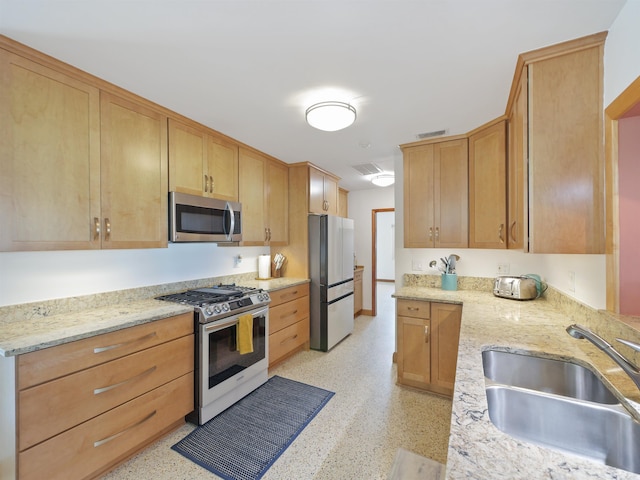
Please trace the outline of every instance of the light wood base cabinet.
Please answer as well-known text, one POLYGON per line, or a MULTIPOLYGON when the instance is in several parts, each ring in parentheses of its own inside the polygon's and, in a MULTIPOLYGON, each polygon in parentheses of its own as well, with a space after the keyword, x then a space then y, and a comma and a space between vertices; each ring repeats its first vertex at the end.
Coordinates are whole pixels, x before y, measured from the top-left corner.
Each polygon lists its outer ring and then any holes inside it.
POLYGON ((309 348, 310 323, 309 304, 309 284, 304 284, 270 292, 271 300, 269 311, 269 367, 276 365, 300 350, 309 348))
POLYGON ((451 396, 453 392, 457 359, 460 324, 462 306, 415 300, 398 299, 396 306, 397 344, 397 382, 400 384, 431 391, 435 393, 451 396))
POLYGON ((18 479, 48 479, 92 478, 112 467, 173 427, 184 422, 184 416, 193 410, 193 389, 194 351, 193 314, 182 315, 18 356, 17 367, 18 401, 17 415, 18 447, 18 479))
POLYGON ((354 317, 358 316, 362 312, 363 306, 363 273, 364 267, 357 267, 354 271, 354 317))

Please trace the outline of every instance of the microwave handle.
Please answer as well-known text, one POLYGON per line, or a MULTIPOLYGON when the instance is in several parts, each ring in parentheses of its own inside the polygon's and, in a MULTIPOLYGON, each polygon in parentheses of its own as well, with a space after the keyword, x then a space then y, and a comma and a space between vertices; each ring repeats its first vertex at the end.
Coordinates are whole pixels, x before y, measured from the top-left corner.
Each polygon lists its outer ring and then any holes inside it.
POLYGON ((230 241, 233 239, 233 235, 235 230, 235 213, 230 203, 231 202, 227 202, 225 210, 230 214, 230 229, 227 234, 227 240, 230 241))

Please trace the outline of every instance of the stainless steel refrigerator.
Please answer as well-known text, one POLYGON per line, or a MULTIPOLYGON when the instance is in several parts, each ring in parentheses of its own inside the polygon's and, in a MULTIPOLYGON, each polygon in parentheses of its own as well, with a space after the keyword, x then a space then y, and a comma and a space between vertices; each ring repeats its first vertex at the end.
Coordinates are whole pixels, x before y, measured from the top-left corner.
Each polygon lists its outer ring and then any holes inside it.
POLYGON ((354 223, 352 219, 328 215, 319 215, 311 214, 308 219, 309 233, 310 289, 310 347, 315 350, 328 351, 353 331, 354 319, 353 277, 354 269, 354 223))

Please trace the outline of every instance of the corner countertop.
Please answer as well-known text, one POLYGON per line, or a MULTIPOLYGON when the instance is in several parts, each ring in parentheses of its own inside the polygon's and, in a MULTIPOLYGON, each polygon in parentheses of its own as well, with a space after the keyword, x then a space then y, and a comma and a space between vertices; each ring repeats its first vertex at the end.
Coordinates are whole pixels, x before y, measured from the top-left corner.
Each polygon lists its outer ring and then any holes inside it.
MULTIPOLYGON (((0 307, 0 356, 10 357, 142 324, 185 313, 193 312, 193 307, 153 299, 158 295, 211 285, 219 283, 220 278, 175 284, 79 297, 5 307, 0 307)), ((282 278, 266 280, 255 280, 255 275, 246 275, 238 281, 244 285, 274 291, 291 286, 308 283, 309 279, 295 278, 282 278)), ((221 280, 229 284, 236 279, 225 277, 221 280)))
POLYGON ((585 323, 579 314, 568 313, 544 298, 524 302, 494 297, 491 292, 470 290, 444 291, 438 288, 418 287, 401 287, 393 294, 397 298, 463 304, 462 317, 446 471, 447 479, 565 479, 593 478, 604 479, 623 479, 640 478, 635 474, 518 440, 498 430, 489 419, 481 354, 483 350, 494 348, 517 353, 532 353, 542 356, 567 360, 590 367, 595 372, 637 416, 640 393, 635 385, 612 360, 590 343, 571 338, 564 329, 572 323, 585 323))

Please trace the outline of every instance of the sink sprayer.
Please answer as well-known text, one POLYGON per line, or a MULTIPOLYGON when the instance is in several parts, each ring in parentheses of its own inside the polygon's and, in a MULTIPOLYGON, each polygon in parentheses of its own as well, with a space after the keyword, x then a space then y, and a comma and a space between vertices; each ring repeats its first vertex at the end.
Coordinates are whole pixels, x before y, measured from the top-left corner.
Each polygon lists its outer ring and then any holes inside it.
MULTIPOLYGON (((585 326, 575 324, 571 324, 566 330, 571 336, 577 339, 587 339, 600 349, 618 364, 628 376, 632 379, 640 390, 640 369, 633 363, 616 350, 612 345, 585 326)), ((635 343, 624 339, 616 338, 617 341, 635 350, 640 352, 640 344, 635 343)))

